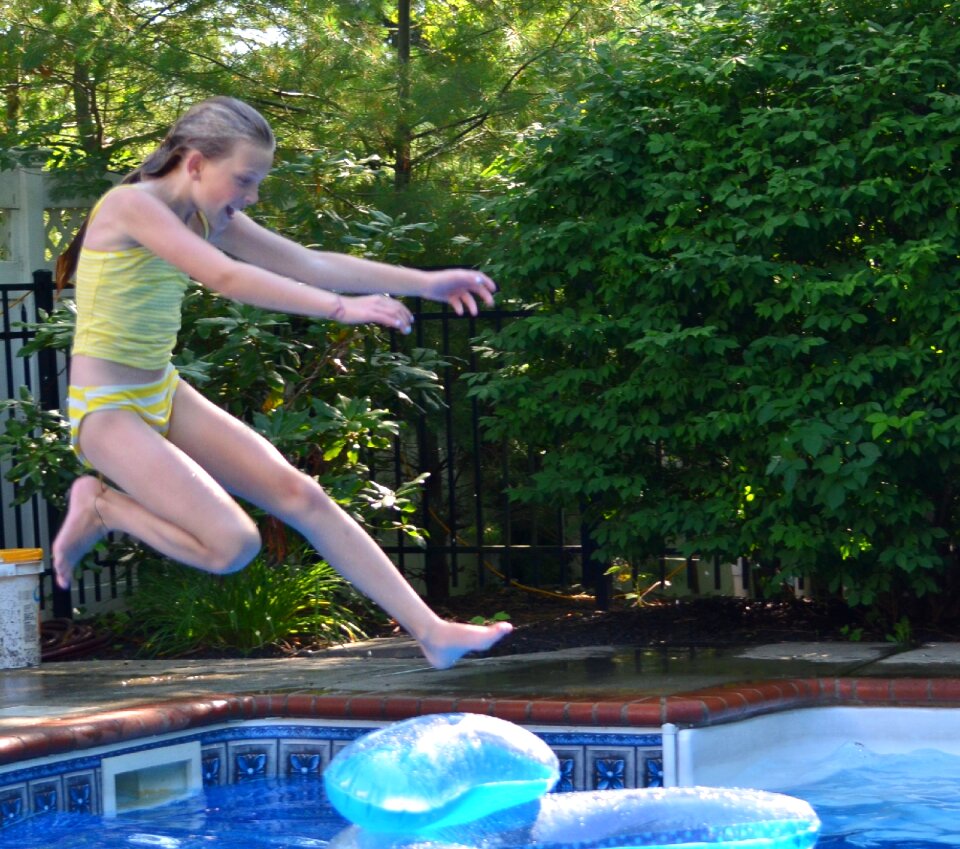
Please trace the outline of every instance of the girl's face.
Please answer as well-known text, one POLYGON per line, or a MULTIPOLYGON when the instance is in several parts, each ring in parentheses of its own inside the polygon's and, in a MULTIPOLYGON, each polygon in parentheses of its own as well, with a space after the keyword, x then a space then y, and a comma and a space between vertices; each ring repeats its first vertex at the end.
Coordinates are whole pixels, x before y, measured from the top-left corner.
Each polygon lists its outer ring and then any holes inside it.
POLYGON ((198 208, 204 213, 214 231, 220 231, 226 226, 235 213, 256 202, 260 185, 272 166, 273 150, 241 140, 227 157, 216 159, 203 158, 196 170, 195 198, 198 208))

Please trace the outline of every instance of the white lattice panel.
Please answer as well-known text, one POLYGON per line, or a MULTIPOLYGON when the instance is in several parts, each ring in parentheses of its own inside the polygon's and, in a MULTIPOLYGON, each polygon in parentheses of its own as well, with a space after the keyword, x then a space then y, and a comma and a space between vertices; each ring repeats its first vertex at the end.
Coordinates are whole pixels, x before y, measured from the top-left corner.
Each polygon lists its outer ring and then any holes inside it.
POLYGON ((88 212, 88 207, 76 207, 54 208, 49 207, 44 210, 44 220, 45 240, 44 257, 47 262, 55 262, 60 253, 65 250, 82 224, 88 212))

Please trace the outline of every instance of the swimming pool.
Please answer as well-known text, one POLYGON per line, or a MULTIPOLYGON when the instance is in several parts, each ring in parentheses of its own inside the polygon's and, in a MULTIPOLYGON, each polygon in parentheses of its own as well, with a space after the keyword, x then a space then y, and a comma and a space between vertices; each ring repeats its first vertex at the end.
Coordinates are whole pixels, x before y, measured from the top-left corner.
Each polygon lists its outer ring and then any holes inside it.
MULTIPOLYGON (((296 780, 261 779, 246 783, 211 787, 192 798, 153 809, 134 812, 109 819, 83 814, 57 814, 29 819, 3 831, 2 845, 11 849, 128 849, 133 846, 173 849, 321 849, 347 824, 326 803, 322 783, 315 776, 296 780)), ((850 743, 817 767, 825 773, 788 790, 813 805, 824 823, 817 849, 941 849, 960 845, 960 757, 925 749, 909 754, 878 754, 860 745, 850 743)))
MULTIPOLYGON (((926 747, 953 747, 960 756, 960 679, 831 679, 826 678, 754 683, 623 702, 398 697, 334 697, 296 694, 232 695, 183 699, 20 728, 0 737, 0 845, 49 847, 65 821, 71 846, 102 846, 75 830, 79 822, 106 809, 107 760, 142 757, 169 746, 193 746, 208 792, 216 794, 229 783, 268 787, 274 777, 292 783, 282 792, 308 792, 337 751, 368 729, 415 715, 464 709, 512 720, 542 734, 560 758, 562 791, 686 785, 747 786, 785 792, 784 779, 798 779, 797 763, 834 752, 839 745, 856 741, 889 755, 926 747)), ((242 839, 242 846, 324 846, 329 837, 304 833, 294 842, 272 842, 268 826, 253 826, 260 843, 251 843, 249 831, 242 839)), ((187 849, 181 839, 135 826, 124 845, 187 849)), ((210 817, 205 808, 177 813, 177 822, 204 828, 210 817)), ((823 838, 845 840, 834 846, 890 847, 836 831, 823 838)), ((914 844, 894 843, 900 849, 944 846, 937 831, 914 844)), ((318 807, 301 799, 312 827, 318 807)), ((97 826, 109 832, 120 825, 97 826)), ((341 826, 335 817, 326 825, 341 826)))

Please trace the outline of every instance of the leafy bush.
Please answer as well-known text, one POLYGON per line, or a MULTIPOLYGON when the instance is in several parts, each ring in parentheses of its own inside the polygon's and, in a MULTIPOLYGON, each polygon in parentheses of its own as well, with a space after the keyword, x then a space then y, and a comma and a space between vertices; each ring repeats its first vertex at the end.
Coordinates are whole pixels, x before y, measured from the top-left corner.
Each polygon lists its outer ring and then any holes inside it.
POLYGON ((373 607, 350 589, 350 585, 322 560, 288 555, 281 564, 274 565, 260 556, 245 569, 230 575, 218 576, 147 557, 140 562, 139 587, 130 604, 130 623, 144 654, 152 656, 182 655, 205 650, 234 650, 244 655, 264 647, 281 643, 307 647, 326 642, 338 643, 365 637, 364 622, 372 621, 373 607))
POLYGON ((933 2, 781 0, 775 3, 696 4, 662 11, 644 28, 604 45, 552 120, 502 165, 502 178, 517 187, 495 211, 504 234, 494 270, 520 298, 539 305, 532 319, 512 324, 490 342, 502 354, 500 373, 477 385, 477 395, 495 405, 495 430, 541 453, 541 469, 516 498, 585 505, 605 554, 637 561, 673 545, 686 554, 752 557, 786 576, 803 573, 854 603, 884 604, 893 622, 911 598, 924 596, 927 616, 939 616, 957 605, 958 474, 960 470, 960 298, 957 164, 960 121, 960 29, 956 5, 933 2))
POLYGON ((70 426, 68 420, 57 410, 44 411, 26 387, 20 387, 17 399, 0 400, 0 413, 4 413, 3 428, 0 437, 0 458, 11 463, 6 472, 7 479, 16 483, 12 505, 26 504, 35 496, 44 497, 59 508, 65 508, 67 491, 80 470, 80 464, 69 443, 70 426))

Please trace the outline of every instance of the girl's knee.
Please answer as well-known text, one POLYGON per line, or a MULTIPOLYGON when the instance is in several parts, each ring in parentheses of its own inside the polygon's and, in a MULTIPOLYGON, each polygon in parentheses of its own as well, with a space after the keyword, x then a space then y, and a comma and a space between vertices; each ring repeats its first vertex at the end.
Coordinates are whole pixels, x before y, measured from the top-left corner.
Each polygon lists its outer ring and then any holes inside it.
POLYGON ((319 510, 327 509, 335 503, 312 477, 298 470, 291 468, 288 474, 276 482, 277 490, 275 509, 275 515, 295 523, 298 519, 313 515, 319 510))
POLYGON ((211 546, 210 558, 208 562, 208 570, 217 574, 228 574, 239 571, 251 562, 257 555, 261 548, 261 538, 256 526, 251 520, 248 524, 225 536, 211 546))

